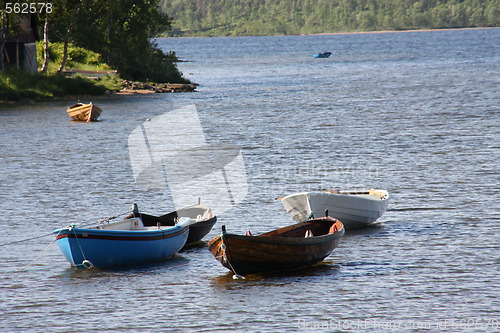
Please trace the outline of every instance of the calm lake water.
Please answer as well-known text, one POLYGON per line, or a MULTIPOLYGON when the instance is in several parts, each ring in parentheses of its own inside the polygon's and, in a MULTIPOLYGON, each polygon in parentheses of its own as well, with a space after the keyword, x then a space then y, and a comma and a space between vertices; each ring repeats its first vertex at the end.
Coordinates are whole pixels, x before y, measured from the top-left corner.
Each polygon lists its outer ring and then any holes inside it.
POLYGON ((253 331, 257 332, 332 331, 478 332, 499 331, 500 157, 500 29, 305 36, 160 39, 158 43, 165 51, 174 50, 185 62, 178 64, 186 77, 200 84, 198 92, 92 98, 104 110, 99 123, 71 123, 64 109, 76 100, 0 105, 0 219, 5 229, 0 235, 0 331, 66 332, 151 331, 253 331), (389 208, 377 226, 348 232, 337 249, 319 266, 289 272, 247 276, 247 280, 237 280, 213 258, 206 247, 191 249, 163 263, 122 269, 89 271, 71 268, 52 241, 51 230, 74 223, 86 223, 127 211, 136 201, 144 212, 161 213, 174 209, 170 194, 162 190, 147 190, 135 184, 128 149, 128 135, 146 120, 193 103, 197 109, 207 142, 236 144, 244 158, 248 190, 245 200, 222 213, 206 241, 218 234, 223 223, 230 232, 264 232, 293 222, 275 198, 295 191, 338 188, 381 188, 390 191, 389 208), (322 51, 334 52, 329 59, 314 59, 311 54, 322 51))

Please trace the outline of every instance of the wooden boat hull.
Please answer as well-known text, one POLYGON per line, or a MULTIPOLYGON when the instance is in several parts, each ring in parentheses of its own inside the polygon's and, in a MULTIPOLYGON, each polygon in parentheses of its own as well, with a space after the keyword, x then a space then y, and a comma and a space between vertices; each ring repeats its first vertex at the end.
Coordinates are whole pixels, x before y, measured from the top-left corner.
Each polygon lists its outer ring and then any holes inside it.
POLYGON ((293 194, 280 199, 287 212, 297 221, 304 220, 311 216, 323 216, 328 209, 328 215, 336 218, 342 221, 346 229, 358 228, 369 225, 377 221, 385 212, 388 206, 389 193, 384 190, 371 190, 367 191, 336 191, 314 192, 305 192, 293 194))
POLYGON ((72 266, 81 267, 104 267, 139 264, 164 260, 173 256, 185 245, 188 236, 190 219, 188 219, 174 226, 162 228, 154 227, 144 227, 139 217, 112 224, 104 229, 98 227, 85 229, 72 227, 64 228, 53 231, 58 245, 64 256, 72 266), (128 225, 125 229, 121 224, 128 225))
POLYGON ((337 247, 344 232, 344 228, 341 222, 332 218, 321 218, 303 222, 279 229, 257 236, 247 236, 231 234, 225 232, 211 240, 208 245, 211 252, 218 261, 225 267, 237 274, 243 274, 296 268, 311 265, 321 261, 326 257, 337 247), (306 231, 311 231, 314 236, 305 238, 306 231))
POLYGON ((96 106, 92 103, 86 104, 78 103, 67 108, 67 113, 72 119, 76 121, 96 121, 102 113, 102 109, 96 106))

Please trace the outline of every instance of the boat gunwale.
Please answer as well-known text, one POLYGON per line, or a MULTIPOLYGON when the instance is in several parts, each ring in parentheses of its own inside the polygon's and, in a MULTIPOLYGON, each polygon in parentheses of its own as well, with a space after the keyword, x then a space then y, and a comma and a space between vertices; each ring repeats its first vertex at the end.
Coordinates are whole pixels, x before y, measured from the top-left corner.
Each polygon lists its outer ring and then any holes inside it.
POLYGON ((325 191, 318 191, 300 192, 287 195, 278 199, 282 201, 295 196, 304 195, 308 196, 311 194, 325 194, 334 196, 355 198, 361 200, 365 200, 377 202, 380 201, 385 201, 389 200, 389 195, 388 191, 384 190, 374 190, 380 193, 374 193, 370 194, 369 191, 356 191, 333 193, 335 192, 325 191), (369 195, 375 197, 368 197, 363 195, 369 195))
POLYGON ((74 233, 70 230, 64 233, 58 233, 54 239, 59 240, 66 238, 86 240, 96 240, 119 241, 138 241, 142 242, 147 241, 155 241, 168 239, 177 237, 189 231, 189 225, 178 230, 173 231, 161 232, 125 231, 116 233, 116 229, 112 232, 96 233, 91 233, 81 232, 82 228, 79 233, 74 233))
POLYGON ((227 233, 217 236, 223 238, 221 239, 227 238, 243 240, 250 242, 264 243, 268 244, 285 245, 311 245, 323 243, 330 240, 328 238, 336 238, 341 237, 344 233, 339 232, 345 228, 342 228, 335 232, 327 234, 309 237, 278 237, 256 236, 252 236, 240 235, 227 233))
POLYGON ((208 244, 209 246, 220 238, 221 238, 223 242, 224 237, 252 242, 281 245, 311 245, 323 243, 333 238, 333 239, 342 237, 345 233, 345 228, 343 224, 340 220, 333 218, 321 217, 297 223, 292 225, 276 229, 256 236, 241 235, 224 232, 213 239, 208 244), (267 236, 263 235, 285 229, 295 230, 301 228, 306 229, 309 223, 323 223, 327 221, 332 222, 330 228, 340 222, 341 227, 332 233, 328 232, 320 235, 308 237, 267 236))
POLYGON ((194 221, 191 226, 192 227, 205 227, 210 225, 214 226, 217 221, 217 216, 214 215, 214 216, 208 219, 199 221, 194 221))

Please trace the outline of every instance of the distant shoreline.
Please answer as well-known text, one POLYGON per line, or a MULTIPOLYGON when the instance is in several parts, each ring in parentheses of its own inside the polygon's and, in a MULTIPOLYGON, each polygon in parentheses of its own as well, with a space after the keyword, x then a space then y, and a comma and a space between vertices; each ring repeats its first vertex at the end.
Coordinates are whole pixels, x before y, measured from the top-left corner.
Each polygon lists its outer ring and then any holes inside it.
POLYGON ((468 30, 496 29, 500 29, 500 27, 465 27, 463 28, 453 28, 431 29, 421 29, 399 30, 387 30, 365 31, 339 32, 330 32, 307 34, 289 34, 285 35, 281 34, 271 35, 231 35, 209 36, 176 36, 156 37, 159 38, 210 38, 214 37, 218 38, 223 37, 261 37, 284 36, 310 36, 333 35, 339 35, 362 34, 371 34, 394 33, 419 32, 445 31, 468 30))
POLYGON ((388 33, 392 33, 415 32, 422 32, 443 31, 447 31, 466 30, 470 30, 493 29, 499 29, 500 27, 470 27, 466 28, 454 28, 432 29, 422 29, 400 30, 389 30, 371 31, 349 32, 324 33, 310 34, 303 34, 306 35, 328 35, 361 34, 367 34, 388 33))

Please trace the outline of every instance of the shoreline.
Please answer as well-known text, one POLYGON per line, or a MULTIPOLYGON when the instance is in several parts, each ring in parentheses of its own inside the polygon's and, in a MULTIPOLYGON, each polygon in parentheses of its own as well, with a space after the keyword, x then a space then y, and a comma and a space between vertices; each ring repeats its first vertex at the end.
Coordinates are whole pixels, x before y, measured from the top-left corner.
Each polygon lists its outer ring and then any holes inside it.
POLYGON ((151 93, 164 93, 187 92, 194 92, 196 88, 199 84, 193 83, 149 83, 132 81, 124 80, 122 83, 122 88, 114 93, 124 95, 138 93, 142 94, 151 93))
POLYGON ((432 29, 421 29, 399 30, 383 30, 371 31, 349 32, 323 33, 311 34, 303 34, 304 36, 311 35, 311 36, 318 35, 340 35, 361 34, 394 33, 420 32, 436 32, 447 31, 470 30, 493 29, 500 29, 500 27, 468 27, 466 28, 444 28, 440 29, 436 28, 432 29))
POLYGON ((94 95, 85 94, 81 95, 71 95, 51 97, 22 98, 18 100, 4 100, 0 99, 0 105, 7 105, 27 103, 32 103, 50 101, 73 99, 90 99, 98 97, 129 96, 144 95, 162 93, 175 93, 196 92, 196 88, 200 84, 192 83, 187 84, 185 83, 153 83, 131 82, 127 87, 123 87, 119 90, 108 90, 102 94, 94 95))
POLYGON ((444 28, 422 29, 395 30, 385 30, 363 31, 339 32, 325 32, 321 33, 301 34, 285 34, 263 35, 231 35, 209 36, 173 36, 157 37, 157 39, 164 38, 162 39, 173 38, 206 38, 237 37, 262 37, 285 36, 310 36, 333 35, 339 35, 362 34, 373 34, 394 33, 417 32, 430 32, 434 31, 438 32, 443 31, 468 30, 495 29, 500 29, 500 27, 465 27, 463 28, 444 28))

